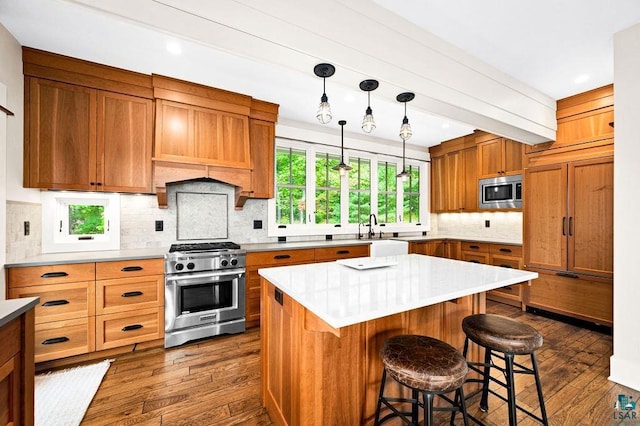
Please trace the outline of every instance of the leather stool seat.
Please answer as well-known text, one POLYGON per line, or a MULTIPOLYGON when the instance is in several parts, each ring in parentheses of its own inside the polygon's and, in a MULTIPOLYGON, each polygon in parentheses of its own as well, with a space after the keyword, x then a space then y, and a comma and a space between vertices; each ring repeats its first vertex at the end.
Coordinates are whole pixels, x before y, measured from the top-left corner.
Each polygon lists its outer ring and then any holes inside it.
POLYGON ((439 340, 425 336, 415 335, 401 335, 390 338, 386 341, 380 353, 383 362, 388 374, 399 382, 412 388, 434 392, 440 392, 445 393, 457 389, 464 383, 468 368, 465 358, 452 346, 439 340))
POLYGON ((543 343, 543 337, 536 329, 528 325, 504 316, 489 314, 478 314, 463 318, 462 327, 467 337, 480 346, 486 347, 503 352, 513 353, 518 355, 523 354, 529 354, 541 347, 543 343))

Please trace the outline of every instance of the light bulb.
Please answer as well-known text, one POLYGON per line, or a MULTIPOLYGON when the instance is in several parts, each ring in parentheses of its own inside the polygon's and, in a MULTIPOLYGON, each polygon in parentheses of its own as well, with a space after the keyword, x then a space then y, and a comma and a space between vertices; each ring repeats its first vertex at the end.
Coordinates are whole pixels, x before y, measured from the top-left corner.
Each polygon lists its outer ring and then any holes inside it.
POLYGON ((340 176, 344 176, 348 173, 347 172, 346 168, 340 168, 339 171, 340 176))
POLYGON ((412 130, 408 121, 408 118, 405 116, 403 120, 403 123, 400 129, 399 135, 402 139, 404 141, 408 140, 412 135, 412 130))
POLYGON ((328 98, 325 93, 323 93, 316 117, 321 124, 327 124, 331 121, 332 117, 330 106, 328 102, 328 98))
POLYGON ((369 107, 368 106, 365 116, 363 117, 362 126, 362 130, 367 133, 371 133, 376 127, 376 125, 373 117, 371 108, 369 107))

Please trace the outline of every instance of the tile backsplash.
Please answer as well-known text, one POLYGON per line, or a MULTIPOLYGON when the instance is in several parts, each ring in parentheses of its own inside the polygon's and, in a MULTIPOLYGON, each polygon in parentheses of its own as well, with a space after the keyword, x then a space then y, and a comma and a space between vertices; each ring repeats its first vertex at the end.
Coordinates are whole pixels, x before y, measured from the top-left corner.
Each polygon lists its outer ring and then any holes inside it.
POLYGON ((433 220, 433 213, 431 224, 432 230, 437 230, 438 234, 450 235, 473 238, 492 238, 504 240, 522 241, 522 212, 481 212, 476 213, 452 213, 438 214, 436 220, 433 220), (489 227, 484 226, 486 221, 489 221, 489 227))

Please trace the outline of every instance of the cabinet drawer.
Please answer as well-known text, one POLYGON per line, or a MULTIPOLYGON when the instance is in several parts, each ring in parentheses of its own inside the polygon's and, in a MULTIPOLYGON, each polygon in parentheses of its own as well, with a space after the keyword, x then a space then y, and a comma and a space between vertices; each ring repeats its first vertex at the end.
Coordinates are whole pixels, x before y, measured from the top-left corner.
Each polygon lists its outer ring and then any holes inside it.
POLYGON ((491 258, 491 265, 498 266, 507 268, 520 269, 522 265, 521 264, 521 258, 514 258, 507 256, 493 255, 491 258))
POLYGON ((132 260, 108 262, 102 262, 96 263, 96 280, 133 277, 143 276, 164 274, 164 259, 140 259, 138 260, 132 260))
POLYGON ((489 262, 489 254, 487 253, 472 253, 466 252, 462 252, 461 260, 470 262, 475 263, 488 264, 489 262))
POLYGON ((329 261, 346 258, 365 257, 369 256, 369 245, 365 244, 364 245, 342 246, 338 247, 316 248, 315 251, 315 261, 329 261))
POLYGON ((40 301, 35 310, 35 324, 79 318, 95 315, 95 296, 94 291, 95 287, 93 281, 72 283, 13 288, 9 290, 9 298, 34 297, 39 297, 40 301))
POLYGON ((314 249, 301 249, 299 250, 285 250, 262 252, 255 252, 247 253, 247 265, 274 266, 301 263, 313 263, 315 258, 314 249))
POLYGON ((465 241, 461 241, 461 249, 463 252, 466 251, 476 252, 489 253, 489 245, 491 245, 487 243, 473 242, 465 241))
POLYGON ((35 325, 35 363, 91 352, 95 350, 95 317, 92 317, 53 322, 35 325))
POLYGON ((8 268, 8 288, 32 286, 85 281, 91 281, 95 280, 95 263, 79 263, 75 264, 65 264, 18 268, 8 268))
POLYGON ((160 339, 164 337, 164 309, 159 307, 153 308, 96 316, 96 350, 108 349, 152 340, 160 339))
POLYGON ((96 314, 100 315, 146 308, 160 307, 164 305, 164 275, 153 275, 145 277, 135 277, 96 281, 96 314))
POLYGON ((521 288, 522 284, 515 284, 507 286, 492 290, 495 292, 504 294, 520 298, 521 294, 521 288))
POLYGON ((522 246, 514 245, 490 244, 490 253, 493 255, 497 255, 517 257, 522 257, 522 246))

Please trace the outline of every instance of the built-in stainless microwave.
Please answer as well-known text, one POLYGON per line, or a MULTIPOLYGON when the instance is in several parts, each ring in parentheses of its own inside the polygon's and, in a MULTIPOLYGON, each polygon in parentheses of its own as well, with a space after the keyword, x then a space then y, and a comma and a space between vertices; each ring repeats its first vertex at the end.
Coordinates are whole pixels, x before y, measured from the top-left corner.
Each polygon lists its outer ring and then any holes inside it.
POLYGON ((483 179, 479 179, 479 209, 499 209, 522 208, 522 175, 512 175, 483 179))

